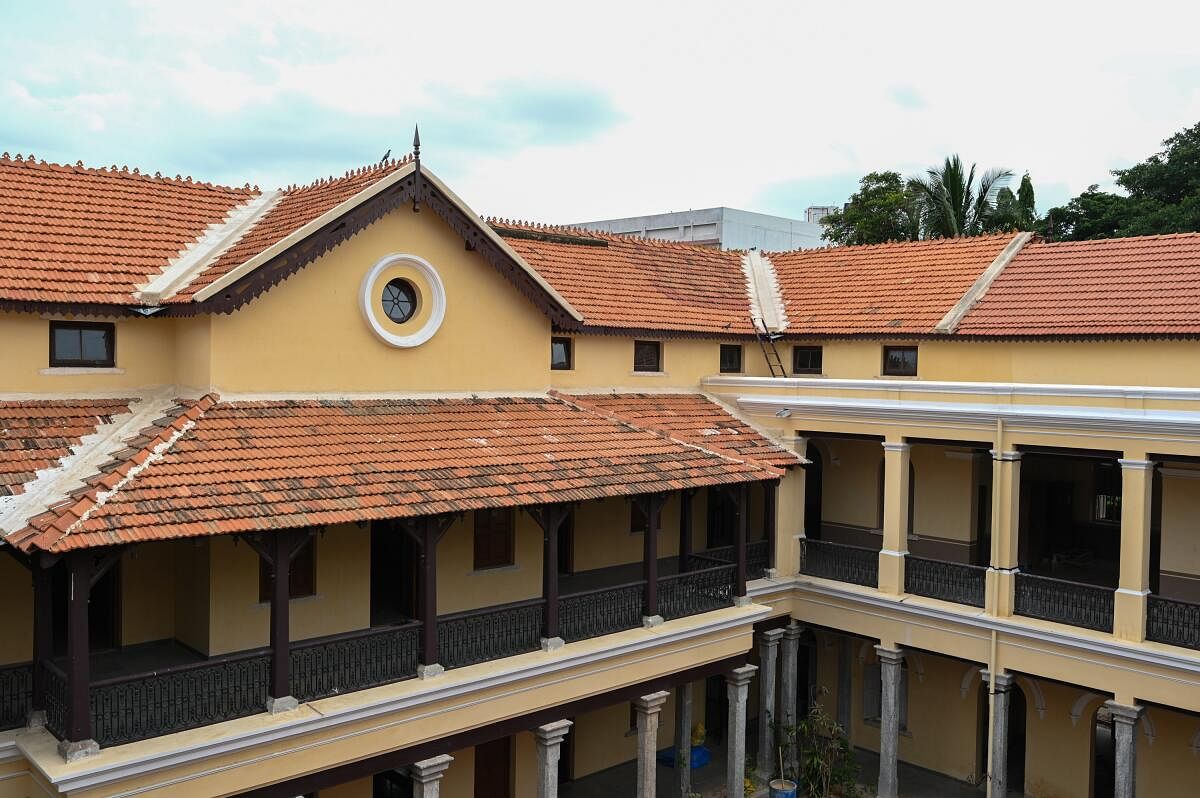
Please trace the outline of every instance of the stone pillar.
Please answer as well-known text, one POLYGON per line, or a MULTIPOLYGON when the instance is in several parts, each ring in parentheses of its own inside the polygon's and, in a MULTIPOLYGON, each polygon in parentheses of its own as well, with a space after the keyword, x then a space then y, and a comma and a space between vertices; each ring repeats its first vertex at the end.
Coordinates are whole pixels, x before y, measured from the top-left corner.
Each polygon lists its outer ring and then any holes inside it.
POLYGON ((883 540, 879 561, 878 590, 891 594, 900 594, 904 592, 904 558, 907 553, 907 540, 910 481, 910 446, 906 442, 889 440, 883 443, 884 453, 883 540))
POLYGON ((534 730, 537 748, 538 766, 538 798, 556 798, 558 794, 558 774, 562 743, 569 731, 572 722, 564 719, 541 726, 534 730))
POLYGON ((1015 599, 1015 580, 1019 559, 1019 536, 1020 452, 995 449, 991 451, 993 460, 992 509, 990 566, 986 575, 985 608, 990 614, 1005 617, 1013 615, 1015 599))
POLYGON ((879 798, 898 798, 898 749, 900 710, 900 680, 902 676, 901 665, 903 658, 903 650, 890 648, 878 644, 875 648, 879 660, 881 677, 880 764, 878 791, 879 798))
POLYGON ((407 771, 413 783, 413 798, 440 798, 440 784, 444 773, 454 758, 446 753, 409 765, 407 771))
POLYGON ((727 726, 726 777, 727 792, 729 796, 742 796, 744 792, 746 745, 745 737, 747 718, 747 706, 749 683, 758 667, 751 665, 745 665, 728 672, 725 676, 727 688, 728 710, 727 726))
POLYGON ((1149 593, 1150 575, 1152 493, 1154 462, 1142 459, 1121 459, 1122 479, 1120 566, 1119 585, 1114 596, 1114 635, 1122 639, 1137 642, 1145 641, 1147 597, 1149 593))
MULTIPOLYGON (((799 640, 803 630, 793 619, 783 631, 781 651, 780 718, 782 725, 785 729, 793 729, 797 724, 796 712, 798 692, 798 664, 799 640)), ((794 766, 796 755, 795 738, 793 733, 786 742, 785 759, 789 767, 794 766)))
POLYGON ((1121 704, 1111 700, 1105 702, 1105 706, 1111 713, 1113 718, 1115 763, 1115 783, 1114 798, 1134 798, 1136 791, 1136 726, 1143 710, 1143 706, 1121 704))
MULTIPOLYGON (((989 685, 991 721, 991 755, 988 778, 988 795, 994 798, 1006 798, 1008 793, 1007 774, 1009 717, 1010 695, 1014 679, 1012 674, 1002 672, 992 675, 985 671, 983 675, 985 683, 989 685)), ((1023 785, 1016 785, 1019 789, 1023 789, 1023 785)))
POLYGON ((775 759, 774 726, 776 710, 776 679, 779 644, 784 634, 783 629, 770 629, 759 634, 760 677, 758 727, 757 766, 759 773, 765 777, 772 772, 775 759))
POLYGON ((653 798, 656 794, 656 767, 657 737, 660 711, 670 694, 665 691, 660 691, 638 698, 633 702, 636 712, 638 738, 637 781, 637 798, 653 798))
POLYGON ((675 764, 680 798, 687 798, 691 792, 691 737, 693 721, 691 684, 685 683, 676 687, 675 728, 675 764))

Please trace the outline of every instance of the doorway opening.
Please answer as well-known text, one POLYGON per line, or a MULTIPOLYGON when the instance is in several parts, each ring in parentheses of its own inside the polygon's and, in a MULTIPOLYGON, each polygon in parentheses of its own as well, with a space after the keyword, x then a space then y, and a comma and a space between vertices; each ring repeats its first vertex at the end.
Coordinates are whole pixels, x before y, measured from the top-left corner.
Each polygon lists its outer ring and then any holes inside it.
POLYGON ((512 798, 512 737, 503 737, 475 747, 475 758, 474 769, 475 777, 474 798, 512 798))
POLYGON ((821 539, 823 461, 820 451, 816 445, 810 442, 807 446, 805 456, 810 462, 805 468, 804 529, 806 538, 817 540, 821 539))
POLYGON ((418 603, 418 574, 420 553, 418 544, 393 521, 375 521, 371 526, 370 557, 370 623, 372 627, 402 623, 417 617, 418 603))

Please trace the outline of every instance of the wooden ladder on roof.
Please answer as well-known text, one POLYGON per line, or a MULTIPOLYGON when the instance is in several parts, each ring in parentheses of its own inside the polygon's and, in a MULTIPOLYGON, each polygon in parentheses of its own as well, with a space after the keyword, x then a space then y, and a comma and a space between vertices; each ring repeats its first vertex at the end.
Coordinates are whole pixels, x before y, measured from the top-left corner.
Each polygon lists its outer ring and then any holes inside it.
POLYGON ((772 377, 786 377, 787 373, 774 342, 783 336, 780 332, 770 332, 761 318, 751 317, 756 336, 772 377))

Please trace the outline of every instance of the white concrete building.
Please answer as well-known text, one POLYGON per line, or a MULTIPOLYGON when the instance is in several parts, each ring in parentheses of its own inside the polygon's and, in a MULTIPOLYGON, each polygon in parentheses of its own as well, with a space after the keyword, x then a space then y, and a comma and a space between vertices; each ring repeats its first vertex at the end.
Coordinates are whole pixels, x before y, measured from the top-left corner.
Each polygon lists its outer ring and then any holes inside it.
POLYGON ((727 249, 759 249, 771 251, 787 251, 827 246, 821 237, 822 225, 811 222, 723 207, 709 208, 576 223, 574 227, 613 233, 638 235, 655 239, 686 242, 727 249))

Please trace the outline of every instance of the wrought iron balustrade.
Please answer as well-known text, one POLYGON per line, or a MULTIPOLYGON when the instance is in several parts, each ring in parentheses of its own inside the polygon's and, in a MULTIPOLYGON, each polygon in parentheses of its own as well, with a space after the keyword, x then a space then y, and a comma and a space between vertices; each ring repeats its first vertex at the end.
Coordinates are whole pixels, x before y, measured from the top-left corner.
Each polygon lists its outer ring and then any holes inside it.
POLYGON ((986 568, 967 564, 928 559, 906 555, 905 560, 905 589, 907 593, 978 607, 984 607, 986 568))
POLYGON ((447 668, 459 667, 521 654, 540 649, 544 604, 540 598, 501 606, 467 611, 438 617, 438 640, 440 664, 447 668))
POLYGON ((878 587, 878 570, 879 554, 878 550, 819 540, 807 539, 802 541, 800 572, 807 575, 871 587, 878 587))
POLYGON ((7 730, 24 726, 31 706, 32 694, 32 666, 29 662, 0 667, 0 730, 7 730))
MULTIPOLYGON (((756 579, 764 577, 769 563, 769 541, 765 539, 748 543, 746 549, 747 579, 756 579)), ((736 563, 736 554, 734 545, 717 547, 694 553, 690 562, 694 563, 699 562, 701 568, 719 562, 736 563)))
POLYGON ((298 700, 307 701, 395 682, 415 676, 419 649, 420 622, 375 628, 294 643, 290 652, 291 685, 293 694, 298 700))
POLYGON ((1015 585, 1015 611, 1017 615, 1042 619, 1110 633, 1113 629, 1114 599, 1114 589, 1018 572, 1015 585))
POLYGON ((643 581, 631 583, 565 595, 560 598, 560 630, 564 641, 571 642, 600 636, 640 627, 642 623, 643 581))
POLYGON ((40 665, 45 683, 45 701, 46 728, 54 735, 61 738, 65 732, 68 696, 66 675, 56 666, 49 662, 44 662, 40 665))
POLYGON ((728 607, 733 604, 734 592, 733 584, 736 567, 730 564, 700 569, 660 578, 658 585, 659 614, 665 619, 675 619, 728 607))
POLYGON ((1147 599, 1146 637, 1152 641, 1196 649, 1200 649, 1200 604, 1170 599, 1151 594, 1147 599))
POLYGON ((262 649, 128 677, 119 677, 91 683, 90 703, 94 737, 102 747, 118 745, 248 716, 263 711, 266 704, 270 655, 262 649))

